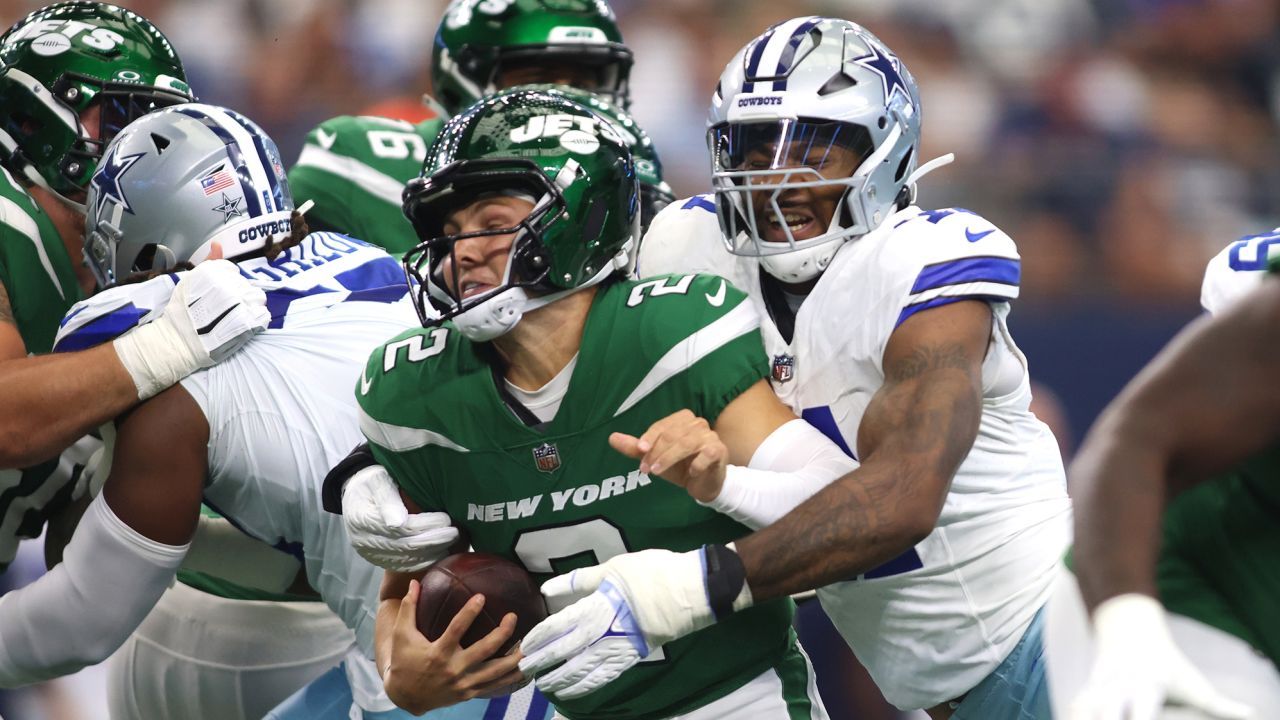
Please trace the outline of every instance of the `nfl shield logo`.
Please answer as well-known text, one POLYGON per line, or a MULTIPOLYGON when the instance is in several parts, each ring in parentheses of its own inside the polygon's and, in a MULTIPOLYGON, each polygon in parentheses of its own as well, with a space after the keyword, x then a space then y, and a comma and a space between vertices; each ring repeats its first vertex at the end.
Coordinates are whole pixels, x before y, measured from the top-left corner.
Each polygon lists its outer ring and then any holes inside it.
POLYGON ((561 464, 557 448, 554 444, 548 443, 543 443, 532 450, 537 469, 543 472, 552 472, 558 469, 561 464))
POLYGON ((774 356, 772 363, 772 371, 771 373, 773 380, 779 383, 784 383, 792 379, 794 372, 795 360, 793 356, 784 354, 774 356))

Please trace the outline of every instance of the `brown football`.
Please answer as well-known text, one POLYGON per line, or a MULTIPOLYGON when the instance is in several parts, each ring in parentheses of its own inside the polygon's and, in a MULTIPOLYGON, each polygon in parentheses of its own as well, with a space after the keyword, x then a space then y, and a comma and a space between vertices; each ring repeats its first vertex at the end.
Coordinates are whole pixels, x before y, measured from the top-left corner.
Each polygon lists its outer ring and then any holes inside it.
POLYGON ((485 553, 467 552, 450 556, 431 566, 421 580, 421 589, 417 609, 417 627, 428 639, 434 641, 440 637, 459 610, 474 594, 483 594, 486 600, 482 611, 462 637, 461 646, 465 648, 481 639, 498 626, 508 611, 517 615, 517 625, 514 634, 494 655, 499 656, 508 653, 530 629, 547 616, 546 606, 538 586, 522 566, 499 556, 485 553))

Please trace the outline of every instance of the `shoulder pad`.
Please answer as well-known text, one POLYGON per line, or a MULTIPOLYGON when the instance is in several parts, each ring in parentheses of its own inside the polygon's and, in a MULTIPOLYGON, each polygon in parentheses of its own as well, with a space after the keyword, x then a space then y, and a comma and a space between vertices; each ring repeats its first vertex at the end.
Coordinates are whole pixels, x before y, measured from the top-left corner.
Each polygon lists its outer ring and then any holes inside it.
POLYGON ((82 350, 110 341, 135 327, 151 321, 166 305, 177 281, 177 275, 169 274, 144 282, 110 288, 74 305, 62 320, 54 342, 54 352, 66 352, 82 350))
POLYGON ((636 268, 637 278, 671 274, 705 273, 725 277, 739 287, 745 287, 743 274, 755 268, 753 259, 734 256, 726 248, 714 207, 714 198, 708 194, 675 201, 659 212, 652 222, 640 245, 636 268))

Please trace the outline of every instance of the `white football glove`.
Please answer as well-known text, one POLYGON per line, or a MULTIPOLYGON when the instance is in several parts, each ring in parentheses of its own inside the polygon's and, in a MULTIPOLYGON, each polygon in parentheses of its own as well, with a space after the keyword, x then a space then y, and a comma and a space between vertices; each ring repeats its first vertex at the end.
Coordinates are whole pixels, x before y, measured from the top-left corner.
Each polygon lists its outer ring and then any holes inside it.
POLYGON ((564 700, 584 696, 609 683, 661 645, 712 624, 715 619, 708 600, 701 549, 683 553, 652 549, 613 557, 605 563, 552 578, 541 586, 549 607, 563 606, 568 599, 591 593, 539 623, 523 639, 520 669, 527 677, 565 663, 535 680, 539 689, 564 700))
POLYGON ((364 468, 352 475, 343 486, 342 497, 343 518, 352 544, 358 553, 372 564, 387 570, 406 573, 422 570, 446 556, 459 535, 449 516, 442 512, 409 513, 392 478, 382 466, 376 464, 364 468))
POLYGON ((1093 620, 1096 644, 1094 661, 1089 680, 1071 707, 1070 720, 1155 720, 1167 704, 1194 708, 1213 718, 1243 720, 1254 716, 1250 708, 1220 694, 1190 662, 1173 641, 1166 622, 1164 609, 1154 598, 1140 594, 1126 594, 1106 600, 1095 609, 1093 620))
POLYGON ((255 334, 265 329, 270 319, 264 292, 247 281, 232 262, 225 260, 213 260, 200 263, 192 270, 182 274, 162 314, 156 319, 127 333, 114 341, 114 347, 122 363, 134 381, 140 400, 144 400, 171 386, 194 371, 212 366, 237 351, 255 334))

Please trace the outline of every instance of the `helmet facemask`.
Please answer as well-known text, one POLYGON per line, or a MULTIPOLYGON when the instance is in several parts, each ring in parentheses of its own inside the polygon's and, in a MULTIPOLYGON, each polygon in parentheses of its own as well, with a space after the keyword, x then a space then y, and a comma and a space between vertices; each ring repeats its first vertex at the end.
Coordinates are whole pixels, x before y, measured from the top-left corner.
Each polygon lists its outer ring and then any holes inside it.
POLYGON ((713 127, 707 134, 713 160, 713 182, 717 203, 717 212, 730 253, 760 258, 766 269, 786 282, 804 282, 823 271, 841 242, 868 233, 884 219, 858 202, 865 190, 874 199, 877 189, 868 185, 869 175, 884 159, 884 152, 873 152, 868 131, 859 125, 832 121, 784 119, 775 121, 728 123, 713 127))
POLYGON ((458 317, 485 306, 500 317, 501 330, 511 329, 525 309, 531 309, 529 289, 544 297, 559 296, 553 287, 544 284, 551 266, 542 238, 550 226, 568 209, 560 189, 530 161, 499 159, 458 161, 431 176, 412 181, 406 191, 406 212, 423 242, 404 255, 403 262, 413 290, 411 295, 423 326, 434 326, 456 317, 462 330, 468 324, 458 317), (497 287, 471 297, 462 297, 457 244, 482 238, 513 235, 503 276, 497 287), (445 233, 445 220, 452 212, 493 195, 512 195, 530 200, 534 206, 521 221, 508 227, 456 233, 445 233), (446 278, 446 264, 452 276, 446 278))

